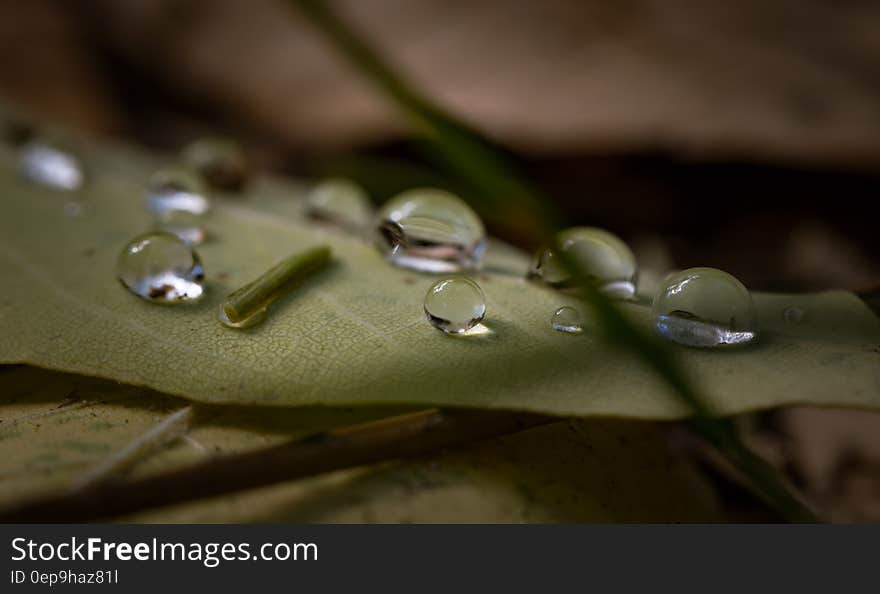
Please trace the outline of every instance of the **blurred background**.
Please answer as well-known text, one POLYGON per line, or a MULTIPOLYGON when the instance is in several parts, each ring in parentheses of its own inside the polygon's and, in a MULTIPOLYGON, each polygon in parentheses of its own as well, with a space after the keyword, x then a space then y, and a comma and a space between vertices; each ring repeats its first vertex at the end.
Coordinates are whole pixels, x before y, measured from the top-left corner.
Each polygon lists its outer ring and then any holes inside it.
MULTIPOLYGON (((880 3, 861 0, 543 0, 333 0, 337 12, 417 88, 506 151, 562 213, 565 223, 608 227, 629 241, 643 266, 658 269, 704 265, 726 269, 757 290, 807 291, 843 287, 875 300, 880 282, 880 245, 876 215, 880 169, 880 3)), ((300 177, 349 176, 364 184, 377 202, 414 184, 459 188, 461 183, 430 158, 405 116, 314 27, 293 1, 271 0, 0 0, 0 100, 7 108, 93 136, 114 138, 169 152, 202 135, 225 134, 239 139, 261 169, 300 177)), ((843 520, 880 520, 880 425, 875 414, 794 409, 752 419, 755 442, 805 490, 843 520)), ((540 239, 527 223, 487 214, 490 232, 528 249, 540 239)))

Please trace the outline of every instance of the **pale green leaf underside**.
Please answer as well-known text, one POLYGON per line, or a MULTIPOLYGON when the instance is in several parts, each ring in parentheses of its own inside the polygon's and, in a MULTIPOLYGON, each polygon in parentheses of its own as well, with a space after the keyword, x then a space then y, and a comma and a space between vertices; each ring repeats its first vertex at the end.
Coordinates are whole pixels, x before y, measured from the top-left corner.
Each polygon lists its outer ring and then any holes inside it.
MULTIPOLYGON (((62 206, 69 196, 30 185, 16 178, 8 153, 0 170, 3 210, 0 220, 0 362, 22 363, 107 378, 205 402, 284 406, 400 404, 519 409, 562 415, 596 415, 662 419, 680 417, 686 412, 658 379, 629 353, 611 349, 597 339, 588 320, 586 333, 575 337, 552 331, 548 322, 555 309, 572 299, 522 280, 523 260, 505 248, 490 259, 489 272, 475 276, 487 295, 486 335, 470 337, 446 337, 423 320, 422 299, 435 278, 392 268, 368 242, 301 219, 299 188, 261 182, 247 198, 218 200, 208 226, 213 238, 200 249, 209 282, 205 299, 192 306, 157 306, 138 299, 121 288, 113 273, 118 252, 127 241, 151 226, 142 206, 143 184, 155 163, 130 151, 91 152, 92 183, 85 194, 91 216, 67 219, 62 206), (216 322, 216 311, 223 297, 288 254, 321 243, 331 244, 337 264, 273 306, 265 324, 246 332, 229 330, 216 322), (515 270, 515 275, 497 273, 497 269, 515 270)), ((843 291, 793 297, 757 295, 763 334, 760 344, 739 350, 701 351, 675 347, 696 382, 721 412, 732 413, 796 403, 880 408, 880 321, 854 296, 843 291), (781 311, 792 304, 808 310, 801 325, 784 324, 781 311)), ((639 326, 651 326, 646 306, 631 304, 624 308, 639 326)))
MULTIPOLYGON (((668 452, 661 426, 631 421, 592 420, 556 424, 415 461, 366 467, 151 511, 123 518, 126 522, 571 522, 710 521, 716 518, 711 492, 682 461, 668 452)), ((188 402, 135 387, 23 367, 0 373, 0 507, 41 494, 69 489, 78 479, 188 402)), ((272 445, 308 432, 395 413, 385 409, 261 408, 219 407, 201 411, 189 433, 132 469, 135 476, 145 476, 226 454, 272 445)))

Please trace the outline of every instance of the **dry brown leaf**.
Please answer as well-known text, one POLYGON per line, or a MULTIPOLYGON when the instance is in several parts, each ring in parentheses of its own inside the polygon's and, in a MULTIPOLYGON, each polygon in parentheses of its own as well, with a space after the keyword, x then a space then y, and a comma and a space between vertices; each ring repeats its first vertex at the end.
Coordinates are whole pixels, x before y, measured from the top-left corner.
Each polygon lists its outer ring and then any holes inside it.
MULTIPOLYGON (((721 0, 645 0, 629 2, 496 0, 476 3, 459 0, 338 0, 332 3, 430 96, 503 143, 537 154, 609 151, 654 148, 716 156, 754 156, 788 161, 877 164, 880 158, 880 38, 877 34, 880 6, 875 3, 830 3, 819 0, 725 2, 721 0)), ((298 146, 339 148, 399 136, 404 126, 394 108, 364 82, 304 20, 276 0, 154 3, 137 0, 95 2, 93 18, 121 52, 163 77, 171 89, 239 118, 253 128, 298 146)))

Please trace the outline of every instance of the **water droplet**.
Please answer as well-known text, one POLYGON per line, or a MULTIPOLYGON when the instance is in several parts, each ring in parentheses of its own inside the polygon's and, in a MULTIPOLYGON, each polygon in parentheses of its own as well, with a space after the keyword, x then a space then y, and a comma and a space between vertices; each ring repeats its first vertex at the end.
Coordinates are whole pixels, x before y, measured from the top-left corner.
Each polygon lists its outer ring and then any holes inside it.
POLYGON ((182 161, 200 174, 211 188, 224 191, 241 191, 250 176, 250 165, 247 157, 240 144, 233 140, 222 138, 203 138, 195 141, 185 147, 181 154, 182 161))
POLYGON ((351 229, 363 229, 368 227, 374 216, 374 210, 367 194, 363 188, 354 182, 343 179, 328 179, 321 182, 312 189, 306 197, 306 205, 307 213, 310 217, 335 223, 351 229))
POLYGON ((465 202, 445 191, 433 189, 417 189, 405 192, 387 202, 378 213, 377 242, 389 261, 397 266, 427 272, 449 272, 478 268, 485 250, 485 229, 479 217, 465 202))
POLYGON ((76 219, 86 216, 88 209, 87 204, 81 200, 69 200, 64 205, 64 212, 67 217, 76 219))
POLYGON ((19 154, 19 167, 21 174, 32 182, 59 190, 68 191, 74 191, 80 189, 85 181, 84 169, 79 159, 70 151, 60 146, 48 142, 35 140, 27 143, 21 147, 19 154))
POLYGON ((656 330, 662 337, 692 347, 710 347, 748 343, 757 337, 757 314, 752 298, 746 287, 730 274, 713 268, 691 268, 667 277, 665 285, 655 297, 652 308, 656 321, 656 330))
POLYGON ((785 322, 792 324, 798 324, 803 322, 806 317, 806 311, 802 308, 793 306, 785 308, 782 315, 785 322))
POLYGON ((462 277, 454 277, 441 280, 436 283, 429 289, 424 302, 424 311, 429 322, 435 327, 447 333, 458 334, 468 331, 482 321, 486 311, 485 297, 479 285, 469 279, 462 277))
POLYGON ((223 304, 221 303, 218 310, 218 320, 225 326, 236 329, 242 329, 254 326, 262 322, 267 317, 267 307, 260 308, 247 318, 243 319, 236 323, 229 319, 227 315, 223 304))
POLYGON ((570 275, 554 250, 548 247, 542 247, 535 253, 528 276, 532 278, 541 280, 550 285, 560 287, 565 285, 570 279, 570 275))
POLYGON ((146 201, 147 207, 154 217, 159 227, 163 230, 176 235, 186 242, 195 245, 202 243, 205 239, 204 220, 210 206, 210 202, 206 195, 202 182, 197 176, 185 169, 175 168, 158 170, 149 180, 146 201))
POLYGON ((202 296, 204 273, 200 259, 193 249, 177 236, 166 232, 151 232, 137 237, 127 244, 120 255, 117 265, 117 276, 123 286, 136 295, 151 302, 166 303, 196 300, 202 296))
POLYGON ((551 327, 555 330, 568 333, 578 333, 582 332, 582 316, 578 310, 569 306, 563 306, 556 310, 551 319, 551 327))
MULTIPOLYGON (((558 233, 557 239, 562 249, 578 263, 582 271, 591 277, 599 290, 607 296, 616 299, 633 299, 636 290, 637 264, 634 256, 627 244, 614 234, 601 229, 589 227, 575 227, 558 233)), ((552 286, 567 288, 572 285, 571 276, 559 256, 553 248, 546 247, 539 250, 533 259, 529 277, 539 279, 552 286)))

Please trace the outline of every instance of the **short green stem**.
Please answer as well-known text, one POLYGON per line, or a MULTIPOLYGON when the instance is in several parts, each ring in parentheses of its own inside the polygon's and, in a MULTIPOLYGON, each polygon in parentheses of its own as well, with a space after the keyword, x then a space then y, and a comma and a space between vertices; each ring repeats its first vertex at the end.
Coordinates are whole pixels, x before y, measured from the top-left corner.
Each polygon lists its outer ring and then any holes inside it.
POLYGON ((231 322, 238 323, 249 318, 269 305, 285 291, 324 267, 331 261, 331 251, 329 246, 318 246, 297 254, 292 255, 275 265, 257 279, 247 284, 228 295, 223 305, 224 312, 231 322))

